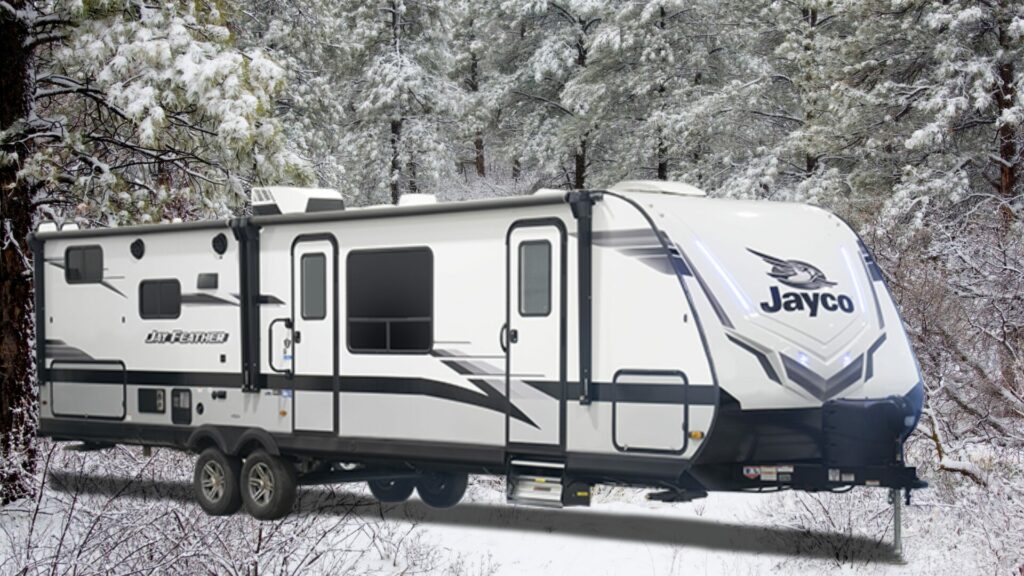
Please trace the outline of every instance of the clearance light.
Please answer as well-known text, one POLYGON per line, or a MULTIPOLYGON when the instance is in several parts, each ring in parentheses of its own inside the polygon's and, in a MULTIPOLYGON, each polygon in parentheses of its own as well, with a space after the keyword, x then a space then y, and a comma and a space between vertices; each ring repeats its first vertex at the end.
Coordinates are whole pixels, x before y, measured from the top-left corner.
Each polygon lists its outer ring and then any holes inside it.
POLYGON ((705 434, 703 431, 697 430, 693 430, 695 431, 690 431, 689 434, 690 439, 696 440, 700 440, 704 438, 705 434))
POLYGON ((279 413, 280 417, 284 417, 288 414, 286 410, 281 410, 279 413))

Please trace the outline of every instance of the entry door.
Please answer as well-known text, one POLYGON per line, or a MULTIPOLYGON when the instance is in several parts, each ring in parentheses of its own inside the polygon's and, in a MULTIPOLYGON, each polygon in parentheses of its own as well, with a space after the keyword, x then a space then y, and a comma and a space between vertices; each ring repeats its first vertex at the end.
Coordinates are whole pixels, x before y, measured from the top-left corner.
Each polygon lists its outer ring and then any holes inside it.
POLYGON ((336 259, 337 247, 332 235, 318 235, 298 238, 292 249, 292 305, 293 343, 292 368, 294 384, 293 426, 295 430, 333 432, 338 431, 338 392, 337 387, 338 351, 337 347, 338 315, 336 259))
POLYGON ((507 349, 508 396, 511 401, 508 418, 508 444, 560 445, 562 436, 562 418, 565 393, 564 370, 564 266, 563 257, 564 229, 548 223, 521 222, 514 225, 509 235, 508 250, 508 324, 501 337, 507 349))

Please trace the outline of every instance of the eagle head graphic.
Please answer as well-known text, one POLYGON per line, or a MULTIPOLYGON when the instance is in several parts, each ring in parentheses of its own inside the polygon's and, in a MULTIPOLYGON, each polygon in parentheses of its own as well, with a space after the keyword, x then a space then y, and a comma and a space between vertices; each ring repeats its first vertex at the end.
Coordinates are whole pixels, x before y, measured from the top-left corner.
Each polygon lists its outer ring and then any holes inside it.
POLYGON ((811 264, 797 260, 788 260, 779 258, 748 248, 748 251, 761 258, 772 267, 768 275, 783 284, 797 289, 808 290, 813 290, 836 285, 836 282, 829 281, 821 270, 811 264))

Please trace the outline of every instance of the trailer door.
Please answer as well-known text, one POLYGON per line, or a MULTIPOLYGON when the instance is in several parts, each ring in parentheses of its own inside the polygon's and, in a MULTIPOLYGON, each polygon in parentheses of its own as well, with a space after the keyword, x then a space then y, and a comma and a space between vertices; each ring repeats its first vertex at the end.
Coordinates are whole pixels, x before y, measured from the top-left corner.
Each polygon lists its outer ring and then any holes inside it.
POLYGON ((337 244, 332 234, 298 236, 292 247, 292 302, 293 344, 292 367, 294 386, 293 429, 300 431, 338 432, 338 367, 339 357, 337 345, 338 322, 337 259, 337 244))
POLYGON ((563 421, 565 390, 565 231, 559 220, 547 219, 516 222, 508 234, 508 255, 507 324, 502 333, 502 343, 506 347, 507 391, 510 402, 508 420, 508 442, 514 451, 518 445, 543 445, 547 447, 564 447, 563 421))

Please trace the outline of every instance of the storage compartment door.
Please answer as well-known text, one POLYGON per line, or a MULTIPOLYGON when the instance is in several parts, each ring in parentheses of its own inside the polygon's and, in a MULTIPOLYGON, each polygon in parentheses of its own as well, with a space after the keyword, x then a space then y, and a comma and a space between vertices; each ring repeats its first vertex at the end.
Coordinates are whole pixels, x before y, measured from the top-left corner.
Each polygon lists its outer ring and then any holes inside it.
POLYGON ((126 377, 124 364, 119 361, 108 361, 72 362, 54 361, 50 366, 49 372, 52 411, 55 417, 87 418, 94 419, 122 420, 125 416, 126 406, 126 377))
POLYGON ((683 372, 635 371, 622 370, 615 375, 613 385, 613 442, 618 451, 681 454, 686 450, 688 421, 688 406, 687 402, 688 380, 683 372))

